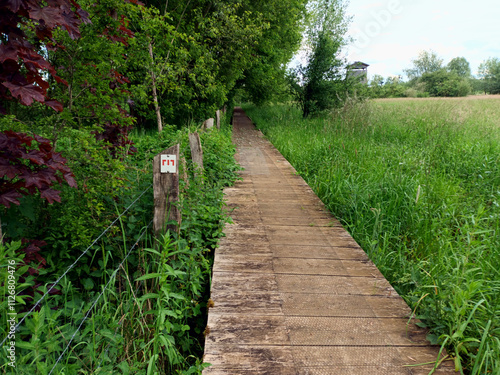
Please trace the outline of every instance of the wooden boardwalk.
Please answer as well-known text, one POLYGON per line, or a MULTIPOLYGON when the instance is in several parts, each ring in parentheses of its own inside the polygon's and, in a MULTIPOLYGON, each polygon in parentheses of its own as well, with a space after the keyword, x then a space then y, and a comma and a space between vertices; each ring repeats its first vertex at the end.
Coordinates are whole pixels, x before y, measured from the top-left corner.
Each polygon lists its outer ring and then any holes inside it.
MULTIPOLYGON (((410 310, 353 239, 325 209, 323 204, 284 158, 255 128, 240 108, 235 110, 233 140, 237 146, 237 159, 245 169, 242 173, 243 180, 225 191, 234 224, 226 226, 225 237, 216 251, 211 295, 214 305, 209 312, 204 361, 213 365, 204 370, 203 374, 336 375, 373 375, 428 374, 434 365, 416 365, 435 361, 439 351, 425 340, 425 332, 408 321, 410 310)), ((445 367, 441 366, 434 374, 454 374, 447 361, 445 367)))

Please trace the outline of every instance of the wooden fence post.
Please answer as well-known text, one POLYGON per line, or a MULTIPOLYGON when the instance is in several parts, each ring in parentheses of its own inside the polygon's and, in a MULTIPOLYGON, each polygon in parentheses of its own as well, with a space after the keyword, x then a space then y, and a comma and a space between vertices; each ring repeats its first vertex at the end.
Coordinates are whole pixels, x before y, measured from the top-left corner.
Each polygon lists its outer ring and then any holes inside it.
POLYGON ((203 153, 199 134, 197 132, 189 134, 189 142, 191 151, 192 161, 194 165, 195 173, 195 177, 198 176, 198 172, 203 173, 204 169, 203 162, 203 153))
POLYGON ((216 124, 217 130, 220 130, 221 118, 221 112, 222 111, 218 110, 216 112, 216 124))
POLYGON ((210 119, 205 120, 203 124, 203 128, 208 130, 209 129, 213 128, 214 124, 214 119, 212 118, 208 118, 210 119))
POLYGON ((178 144, 163 151, 154 157, 153 162, 153 179, 154 201, 154 212, 153 227, 155 235, 158 238, 168 230, 175 233, 178 229, 179 225, 172 224, 165 224, 170 221, 175 221, 179 224, 181 218, 179 209, 175 204, 179 199, 179 168, 178 163, 180 162, 179 155, 179 146, 178 144))

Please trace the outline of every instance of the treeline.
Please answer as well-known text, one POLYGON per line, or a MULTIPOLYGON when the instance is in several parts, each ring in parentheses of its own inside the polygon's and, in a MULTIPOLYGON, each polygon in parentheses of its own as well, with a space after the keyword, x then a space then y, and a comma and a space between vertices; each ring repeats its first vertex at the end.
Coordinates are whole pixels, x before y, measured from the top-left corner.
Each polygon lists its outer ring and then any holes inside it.
POLYGON ((167 123, 183 123, 190 119, 202 119, 232 98, 236 84, 244 86, 253 99, 263 100, 273 94, 282 81, 285 65, 301 42, 301 23, 304 17, 306 0, 257 2, 248 1, 166 1, 146 0, 144 4, 134 0, 104 0, 96 2, 81 0, 77 3, 64 0, 56 0, 47 5, 41 1, 8 1, 2 6, 0 36, 2 55, 1 94, 3 113, 15 115, 20 121, 27 117, 17 102, 30 105, 34 100, 55 108, 58 114, 44 113, 42 106, 32 106, 39 117, 52 116, 51 122, 63 122, 67 126, 79 125, 104 126, 118 122, 122 125, 136 123, 145 127, 159 124, 156 110, 167 123))
POLYGON ((213 116, 215 110, 230 104, 239 87, 255 102, 263 101, 282 91, 285 84, 285 66, 300 45, 306 10, 306 0, 253 2, 248 0, 197 0, 181 1, 91 0, 8 0, 0 4, 0 210, 4 235, 12 239, 40 237, 44 241, 47 233, 22 223, 26 216, 31 221, 42 215, 50 225, 55 219, 48 213, 42 214, 46 203, 70 202, 67 212, 72 212, 72 199, 78 208, 81 201, 89 201, 89 220, 80 218, 72 225, 83 228, 63 231, 72 235, 57 235, 73 247, 90 238, 93 231, 82 227, 98 228, 109 204, 103 197, 114 197, 124 184, 120 176, 126 158, 136 150, 129 136, 132 129, 161 130, 168 125, 181 127, 213 116))
POLYGON ((469 62, 463 57, 456 57, 445 65, 443 60, 434 51, 422 51, 416 59, 412 60, 413 67, 404 70, 409 81, 404 81, 401 76, 385 78, 379 75, 373 76, 366 89, 366 95, 373 98, 406 97, 461 97, 473 94, 500 94, 500 59, 492 58, 485 60, 479 67, 477 77, 472 74, 469 62))

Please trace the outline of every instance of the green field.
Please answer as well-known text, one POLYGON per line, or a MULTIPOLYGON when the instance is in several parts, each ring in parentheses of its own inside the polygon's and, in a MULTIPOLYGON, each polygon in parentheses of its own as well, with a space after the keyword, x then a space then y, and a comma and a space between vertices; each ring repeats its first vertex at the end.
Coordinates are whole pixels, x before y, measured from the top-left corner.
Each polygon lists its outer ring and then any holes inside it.
POLYGON ((465 374, 500 374, 500 98, 483 96, 458 99, 413 99, 383 100, 360 103, 347 103, 342 109, 319 118, 303 119, 297 107, 276 105, 258 108, 250 106, 244 108, 249 116, 305 179, 335 216, 339 219, 387 278, 415 311, 416 315, 429 330, 428 340, 445 346, 459 371, 465 374))

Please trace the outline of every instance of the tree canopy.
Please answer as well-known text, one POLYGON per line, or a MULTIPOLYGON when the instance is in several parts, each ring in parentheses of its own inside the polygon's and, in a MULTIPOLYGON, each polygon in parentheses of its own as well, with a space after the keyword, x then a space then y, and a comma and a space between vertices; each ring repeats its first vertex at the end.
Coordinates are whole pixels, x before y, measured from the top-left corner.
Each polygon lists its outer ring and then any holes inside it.
POLYGON ((340 56, 341 49, 347 44, 348 40, 346 36, 349 19, 345 16, 346 4, 341 0, 317 0, 309 3, 309 23, 307 27, 307 37, 306 41, 307 55, 307 63, 292 71, 290 77, 293 92, 302 110, 304 117, 332 108, 339 104, 342 97, 354 82, 345 71, 346 63, 340 56))
POLYGON ((489 58, 481 63, 478 70, 480 79, 481 79, 484 92, 491 94, 500 94, 500 58, 489 58))
POLYGON ((447 64, 447 70, 454 73, 459 76, 462 77, 467 78, 471 77, 471 70, 469 62, 463 57, 457 57, 453 59, 447 64))
MULTIPOLYGON (((69 164, 79 168, 97 162, 118 169, 121 160, 135 151, 128 134, 135 127, 161 130, 169 124, 179 127, 214 116, 215 111, 230 101, 237 87, 244 88, 255 102, 269 100, 284 85, 286 66, 300 45, 306 12, 307 0, 253 2, 249 0, 147 0, 143 3, 137 0, 5 0, 0 3, 0 203, 6 209, 13 205, 22 205, 22 196, 44 197, 50 204, 64 199, 59 193, 62 185, 74 187, 87 183, 91 172, 70 168, 69 164)), ((107 181, 114 186, 119 183, 111 179, 107 181)))
POLYGON ((433 51, 421 51, 416 59, 412 60, 413 67, 404 70, 405 74, 407 75, 410 80, 416 79, 426 73, 432 73, 437 71, 442 68, 443 60, 433 51))

